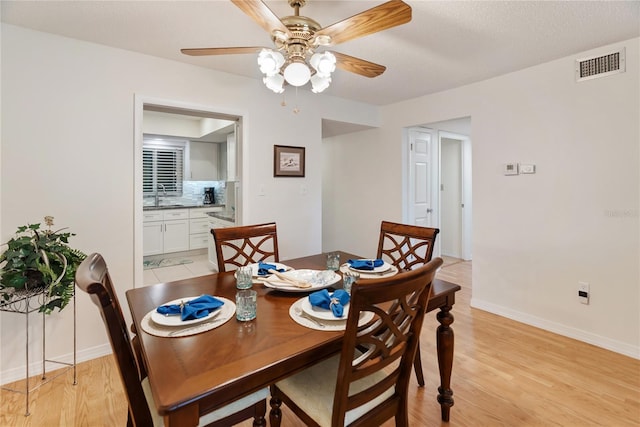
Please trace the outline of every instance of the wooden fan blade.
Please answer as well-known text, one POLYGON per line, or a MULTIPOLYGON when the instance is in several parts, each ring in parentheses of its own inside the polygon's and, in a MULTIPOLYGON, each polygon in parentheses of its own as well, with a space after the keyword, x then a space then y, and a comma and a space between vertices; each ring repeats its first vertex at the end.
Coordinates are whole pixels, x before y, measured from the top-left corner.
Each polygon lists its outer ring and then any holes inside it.
POLYGON ((344 54, 332 51, 331 53, 336 57, 336 67, 346 71, 352 72, 367 77, 372 78, 381 75, 386 69, 387 67, 344 54))
POLYGON ((259 0, 231 0, 234 4, 250 17, 271 35, 274 30, 278 30, 290 36, 289 30, 281 21, 268 7, 265 3, 259 0))
POLYGON ((182 53, 187 55, 194 56, 223 55, 230 54, 242 54, 257 53, 261 51, 264 47, 225 47, 221 48, 191 48, 181 49, 182 53))
POLYGON ((392 0, 326 27, 316 32, 316 36, 331 36, 331 42, 328 46, 338 44, 377 32, 382 31, 409 22, 412 16, 412 11, 410 6, 400 0, 392 0))

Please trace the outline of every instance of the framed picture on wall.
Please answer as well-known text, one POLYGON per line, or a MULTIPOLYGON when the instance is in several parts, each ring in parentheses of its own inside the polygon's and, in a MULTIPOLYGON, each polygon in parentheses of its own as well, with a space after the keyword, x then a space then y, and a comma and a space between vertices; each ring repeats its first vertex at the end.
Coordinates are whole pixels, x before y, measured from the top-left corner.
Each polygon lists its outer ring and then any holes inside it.
POLYGON ((274 177, 305 177, 305 147, 284 146, 280 145, 274 145, 274 177))

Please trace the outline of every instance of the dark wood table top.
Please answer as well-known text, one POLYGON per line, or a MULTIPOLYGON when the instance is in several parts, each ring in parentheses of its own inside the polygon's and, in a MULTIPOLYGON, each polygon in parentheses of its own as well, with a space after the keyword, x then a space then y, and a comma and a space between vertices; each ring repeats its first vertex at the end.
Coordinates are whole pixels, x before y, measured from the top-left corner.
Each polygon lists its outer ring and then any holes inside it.
MULTIPOLYGON (((233 318, 224 324, 210 331, 191 336, 167 338, 153 336, 144 332, 140 325, 142 318, 150 311, 170 300, 203 294, 219 296, 234 300, 236 291, 233 272, 227 272, 132 289, 125 293, 139 335, 153 395, 160 414, 172 416, 164 421, 183 425, 197 424, 197 415, 253 392, 309 366, 339 351, 343 332, 313 330, 295 323, 288 315, 289 308, 298 298, 306 297, 306 293, 285 293, 258 285, 253 285, 258 294, 257 318, 249 322, 240 322, 233 318)), ((430 311, 444 304, 452 305, 455 293, 460 286, 437 280, 434 284, 430 311)), ((324 253, 282 262, 294 268, 324 269, 326 264, 324 253)), ((341 259, 346 260, 357 256, 342 252, 341 259)))

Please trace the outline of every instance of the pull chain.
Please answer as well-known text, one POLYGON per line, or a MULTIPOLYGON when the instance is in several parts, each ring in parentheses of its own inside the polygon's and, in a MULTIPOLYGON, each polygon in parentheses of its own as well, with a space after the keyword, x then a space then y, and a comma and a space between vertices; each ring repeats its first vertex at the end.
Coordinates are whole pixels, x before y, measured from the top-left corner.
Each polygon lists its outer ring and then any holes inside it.
POLYGON ((295 90, 295 106, 293 110, 294 115, 295 114, 298 114, 300 110, 299 111, 298 104, 298 87, 296 87, 295 90))

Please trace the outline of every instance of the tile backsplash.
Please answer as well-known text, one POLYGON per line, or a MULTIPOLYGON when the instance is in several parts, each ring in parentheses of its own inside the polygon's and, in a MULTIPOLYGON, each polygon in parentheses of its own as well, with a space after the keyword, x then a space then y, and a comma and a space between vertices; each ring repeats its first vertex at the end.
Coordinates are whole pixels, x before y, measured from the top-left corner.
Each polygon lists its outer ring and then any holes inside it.
POLYGON ((225 190, 226 186, 226 181, 183 181, 183 198, 192 200, 195 202, 202 202, 204 195, 204 187, 215 187, 215 204, 226 204, 226 194, 225 190))

